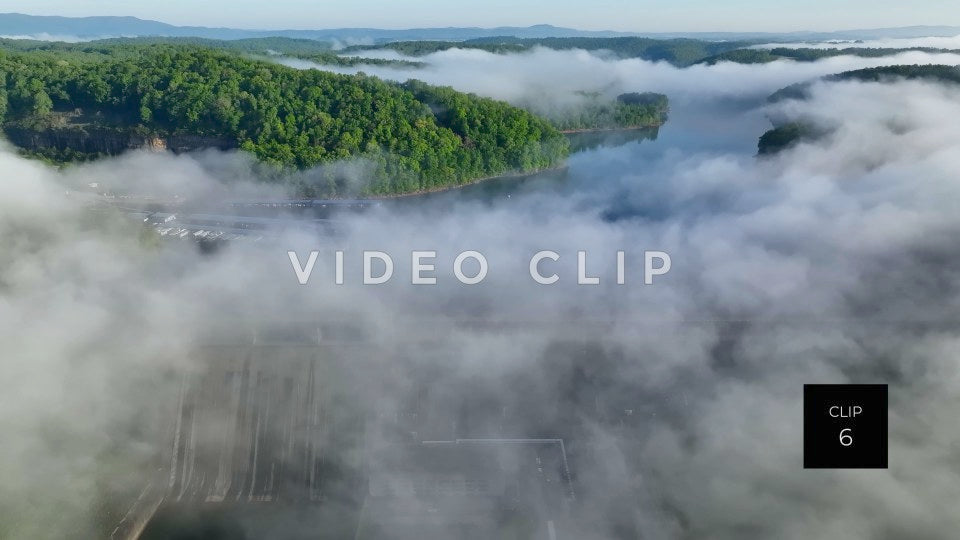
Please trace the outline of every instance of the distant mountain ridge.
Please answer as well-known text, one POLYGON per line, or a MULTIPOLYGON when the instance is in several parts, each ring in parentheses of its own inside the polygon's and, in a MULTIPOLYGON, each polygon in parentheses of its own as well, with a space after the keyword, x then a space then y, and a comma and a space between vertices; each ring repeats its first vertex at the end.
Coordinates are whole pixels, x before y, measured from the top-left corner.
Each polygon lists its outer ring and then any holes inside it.
POLYGON ((848 40, 890 38, 945 37, 960 35, 960 26, 918 26, 821 32, 640 32, 588 31, 542 24, 525 27, 497 27, 493 28, 457 27, 403 29, 351 28, 305 30, 286 29, 276 30, 256 30, 194 26, 178 26, 156 21, 126 16, 65 17, 59 16, 38 16, 15 13, 0 14, 0 36, 88 39, 124 36, 200 37, 214 39, 238 39, 264 37, 282 37, 340 41, 350 43, 413 40, 446 40, 455 41, 489 37, 508 36, 520 38, 568 37, 612 37, 639 36, 657 38, 673 38, 682 37, 709 40, 757 40, 780 41, 815 40, 848 40))
POLYGON ((190 26, 176 26, 161 22, 130 17, 102 16, 77 18, 54 16, 36 16, 13 13, 0 14, 0 36, 28 36, 35 35, 68 36, 91 39, 106 37, 127 36, 200 37, 214 39, 239 39, 263 37, 282 37, 316 39, 356 40, 365 39, 381 41, 424 39, 439 40, 461 40, 485 37, 504 36, 527 37, 615 37, 637 35, 629 32, 599 31, 585 31, 542 24, 526 27, 497 27, 493 28, 457 27, 406 29, 349 28, 306 30, 285 29, 277 30, 255 30, 190 26))

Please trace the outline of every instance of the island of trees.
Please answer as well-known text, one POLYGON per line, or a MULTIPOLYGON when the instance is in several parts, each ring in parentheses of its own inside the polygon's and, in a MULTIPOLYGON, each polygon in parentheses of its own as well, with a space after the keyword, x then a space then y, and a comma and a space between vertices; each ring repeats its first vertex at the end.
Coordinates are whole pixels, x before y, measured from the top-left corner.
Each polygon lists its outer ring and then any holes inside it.
POLYGON ((817 129, 814 125, 809 122, 803 121, 793 121, 778 125, 764 133, 760 138, 758 142, 758 155, 772 155, 795 145, 800 142, 814 140, 823 134, 823 130, 817 129))
POLYGON ((659 127, 666 122, 669 109, 668 97, 658 93, 642 93, 632 92, 618 95, 613 99, 605 99, 597 93, 581 93, 583 102, 571 107, 542 110, 532 104, 527 108, 544 116, 556 127, 566 133, 659 127))
MULTIPOLYGON (((883 82, 899 80, 922 80, 936 83, 956 85, 960 83, 960 67, 941 65, 894 65, 848 71, 827 76, 819 79, 828 82, 856 81, 869 82, 883 82)), ((763 155, 774 154, 803 141, 815 140, 830 133, 830 129, 815 125, 806 119, 787 119, 776 123, 774 128, 764 133, 758 141, 758 154, 763 155)), ((808 99, 812 82, 806 82, 787 86, 768 96, 768 101, 775 102, 790 99, 808 99)))

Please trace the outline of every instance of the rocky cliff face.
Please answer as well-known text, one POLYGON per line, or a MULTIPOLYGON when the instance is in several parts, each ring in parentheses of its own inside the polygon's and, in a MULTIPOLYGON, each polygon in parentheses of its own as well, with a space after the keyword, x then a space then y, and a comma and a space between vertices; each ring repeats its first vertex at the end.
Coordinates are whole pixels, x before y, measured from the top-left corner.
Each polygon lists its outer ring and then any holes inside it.
POLYGON ((69 150, 81 153, 115 155, 134 149, 146 149, 156 151, 169 151, 179 153, 208 148, 229 149, 236 148, 236 142, 224 139, 187 135, 156 136, 139 134, 134 131, 107 127, 87 126, 79 127, 75 126, 34 129, 18 126, 8 126, 3 129, 8 139, 15 145, 29 150, 38 151, 53 149, 62 151, 69 150))

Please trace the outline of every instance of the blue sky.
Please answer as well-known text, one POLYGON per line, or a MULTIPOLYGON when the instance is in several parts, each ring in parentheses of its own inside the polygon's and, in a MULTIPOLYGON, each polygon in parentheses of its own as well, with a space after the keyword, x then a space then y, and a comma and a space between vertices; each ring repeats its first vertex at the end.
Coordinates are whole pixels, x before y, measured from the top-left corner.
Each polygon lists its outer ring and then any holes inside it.
POLYGON ((365 27, 396 28, 439 26, 479 26, 526 25, 544 23, 587 29, 605 29, 639 31, 751 31, 827 30, 914 25, 960 25, 960 0, 918 0, 913 2, 884 0, 488 0, 349 0, 331 1, 287 0, 166 0, 158 1, 84 0, 0 0, 0 12, 17 12, 44 15, 84 16, 89 15, 129 15, 181 25, 225 26, 241 28, 302 28, 365 27))

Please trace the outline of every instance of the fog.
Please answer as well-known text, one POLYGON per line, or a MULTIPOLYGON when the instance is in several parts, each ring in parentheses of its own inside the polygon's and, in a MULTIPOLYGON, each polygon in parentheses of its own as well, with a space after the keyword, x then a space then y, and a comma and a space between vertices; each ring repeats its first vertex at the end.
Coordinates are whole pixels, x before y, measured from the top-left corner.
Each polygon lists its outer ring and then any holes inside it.
POLYGON ((796 48, 845 48, 849 47, 860 48, 917 48, 915 47, 942 49, 960 49, 960 35, 949 37, 894 38, 859 40, 845 40, 814 42, 774 43, 759 45, 758 48, 775 48, 779 47, 796 48))
MULTIPOLYGON (((957 56, 910 53, 887 59, 835 58, 814 63, 726 64, 688 68, 541 49, 508 57, 461 49, 430 55, 417 78, 511 101, 537 96, 560 103, 576 90, 661 91, 672 97, 672 117, 657 140, 594 149, 573 155, 563 176, 532 179, 509 197, 473 198, 468 190, 434 198, 383 204, 372 212, 340 216, 345 234, 324 239, 293 233, 259 243, 237 242, 205 254, 189 242, 158 242, 120 211, 105 209, 63 192, 94 181, 137 182, 135 188, 202 201, 283 195, 253 179, 248 157, 213 151, 196 156, 138 153, 60 171, 22 158, 6 147, 0 154, 0 331, 2 338, 0 433, 0 536, 12 538, 86 537, 103 528, 101 493, 138 492, 153 455, 164 450, 182 375, 205 370, 200 346, 231 332, 317 320, 350 320, 369 328, 377 355, 351 357, 344 387, 335 393, 334 408, 397 410, 409 384, 429 384, 437 409, 474 397, 509 412, 509 436, 565 438, 578 497, 559 538, 951 538, 960 525, 955 509, 960 483, 955 451, 960 429, 953 418, 960 402, 957 253, 960 92, 918 82, 816 84, 808 101, 766 105, 762 98, 781 86, 848 69, 894 63, 957 63, 957 56), (890 468, 886 470, 802 470, 802 387, 803 383, 890 383, 890 468), (803 115, 837 127, 828 138, 759 160, 752 154, 766 114, 803 115), (383 250, 395 256, 396 276, 383 287, 359 284, 361 250, 383 250), (468 248, 486 254, 491 272, 481 285, 462 286, 449 271, 452 258, 468 248), (556 286, 533 285, 526 268, 531 254, 544 248, 559 252, 556 286), (438 250, 436 286, 410 286, 409 251, 438 250), (647 287, 639 277, 644 249, 669 252, 673 270, 647 287), (298 286, 286 252, 322 250, 309 286, 298 286), (589 251, 589 272, 602 278, 599 286, 576 286, 576 251, 589 251), (333 250, 346 250, 345 285, 333 285, 333 250), (614 284, 616 250, 627 252, 627 285, 614 284), (595 411, 605 407, 632 412, 628 428, 595 411)), ((393 78, 397 71, 364 67, 366 72, 393 78)), ((474 423, 475 438, 489 435, 474 423)), ((496 519, 481 507, 479 519, 496 519)))
POLYGON ((907 52, 881 58, 835 57, 813 62, 778 61, 764 64, 742 64, 726 62, 711 66, 697 65, 682 69, 665 62, 653 62, 637 59, 612 59, 583 50, 561 51, 539 47, 520 54, 500 55, 474 49, 451 49, 419 57, 408 57, 392 51, 369 51, 363 54, 375 58, 421 61, 428 65, 420 69, 365 65, 347 68, 319 65, 296 59, 280 60, 285 64, 298 68, 316 67, 336 72, 353 73, 359 71, 387 79, 402 81, 413 78, 519 104, 546 102, 564 104, 576 99, 575 92, 598 91, 613 94, 636 91, 665 92, 673 102, 702 101, 706 99, 754 98, 763 97, 791 83, 849 70, 896 64, 960 64, 960 55, 907 52))
POLYGON ((108 39, 122 37, 132 37, 134 36, 112 35, 84 36, 61 34, 37 33, 38 34, 2 35, 0 38, 7 39, 32 40, 57 42, 78 43, 104 39, 108 39))

